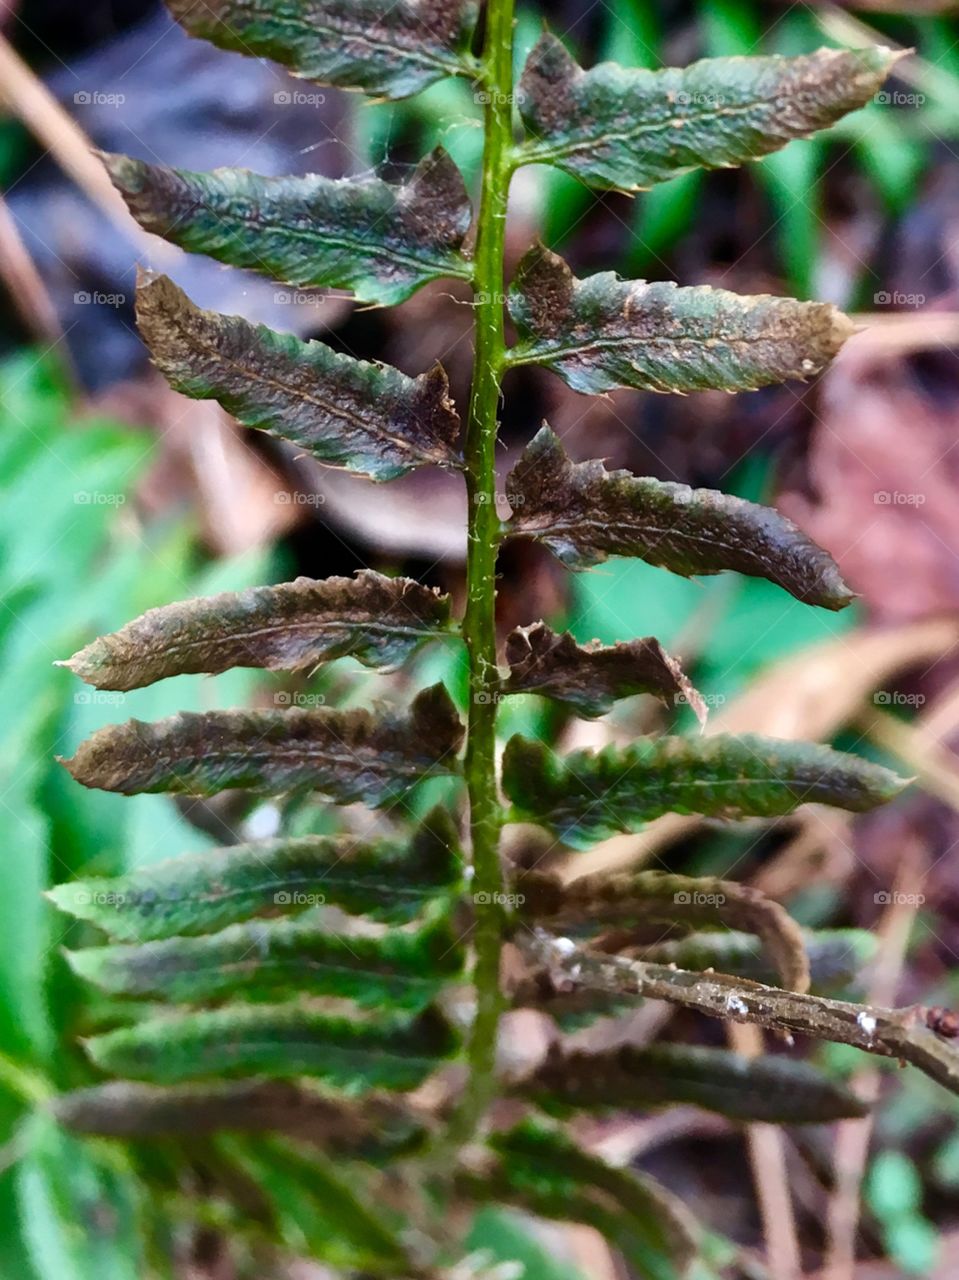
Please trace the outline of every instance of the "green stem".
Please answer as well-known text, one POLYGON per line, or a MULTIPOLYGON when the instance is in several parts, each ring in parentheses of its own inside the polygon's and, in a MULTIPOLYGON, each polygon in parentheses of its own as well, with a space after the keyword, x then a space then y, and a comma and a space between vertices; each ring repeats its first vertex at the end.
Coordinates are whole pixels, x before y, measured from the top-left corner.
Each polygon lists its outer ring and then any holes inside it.
POLYGON ((499 396, 505 356, 504 305, 504 253, 507 209, 512 160, 513 30, 514 0, 488 0, 481 86, 485 96, 485 143, 475 259, 475 347, 473 380, 465 449, 469 506, 467 589, 464 635, 469 658, 470 702, 465 770, 469 796, 473 871, 472 889, 476 906, 474 986, 478 1003, 469 1046, 469 1082, 451 1131, 457 1142, 469 1141, 492 1098, 497 1030, 503 1004, 498 978, 504 928, 499 838, 502 816, 496 781, 496 720, 499 691, 495 624, 496 562, 501 530, 496 498, 495 471, 499 396))
POLYGON ((0 1054, 0 1087, 17 1097, 21 1102, 29 1106, 37 1106, 45 1103, 54 1096, 54 1089, 45 1077, 31 1068, 24 1066, 5 1054, 0 1054))

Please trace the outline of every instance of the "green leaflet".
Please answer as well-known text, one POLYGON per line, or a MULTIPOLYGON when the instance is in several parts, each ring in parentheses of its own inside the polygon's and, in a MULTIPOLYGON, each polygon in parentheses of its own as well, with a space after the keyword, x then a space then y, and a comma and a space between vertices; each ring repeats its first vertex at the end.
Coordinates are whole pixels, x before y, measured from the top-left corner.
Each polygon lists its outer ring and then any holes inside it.
POLYGON ((477 12, 476 0, 300 0, 279 4, 274 0, 166 0, 173 15, 190 34, 243 54, 272 58, 306 79, 392 98, 409 97, 444 77, 473 73, 469 47, 477 12))
POLYGON ((553 432, 544 425, 526 449, 506 481, 507 496, 514 513, 507 527, 512 534, 529 536, 545 543, 568 567, 579 571, 601 562, 611 555, 633 556, 686 577, 731 570, 772 581, 803 602, 838 611, 855 598, 843 582, 834 560, 788 519, 772 509, 715 491, 633 475, 625 470, 607 472, 598 459, 574 464, 553 432))
POLYGON ((375 807, 399 798, 426 777, 456 774, 463 728, 445 688, 438 684, 416 696, 407 717, 392 712, 379 716, 366 710, 221 711, 202 714, 182 713, 152 724, 136 720, 105 727, 81 744, 73 758, 63 762, 74 778, 85 786, 129 794, 154 791, 208 796, 233 787, 271 793, 306 788, 340 803, 362 801, 375 807))
POLYGON ((180 935, 202 935, 254 917, 294 914, 321 903, 396 924, 412 919, 431 901, 454 890, 462 878, 464 862, 455 827, 446 812, 436 808, 408 841, 315 836, 289 837, 207 851, 150 865, 124 876, 70 882, 52 888, 47 895, 59 909, 95 924, 119 940, 144 943, 180 935))
POLYGON ((573 847, 581 847, 669 812, 728 818, 783 816, 805 803, 828 804, 861 813, 893 798, 908 784, 885 768, 820 745, 748 735, 691 738, 669 737, 640 739, 627 748, 609 747, 595 753, 580 751, 561 758, 541 743, 514 736, 506 746, 503 764, 503 788, 513 804, 512 821, 535 821, 573 847))
MULTIPOLYGON (((103 1150, 63 1132, 48 1114, 37 1113, 28 1121, 26 1129, 17 1136, 17 1159, 13 1170, 20 1221, 36 1280, 140 1280, 149 1273, 143 1253, 148 1204, 144 1188, 122 1162, 104 1156, 103 1150)), ((29 1280, 19 1273, 9 1273, 4 1280, 29 1280)))
POLYGON ((339 1274, 407 1278, 422 1274, 404 1245, 403 1218, 394 1206, 379 1196, 370 1169, 326 1158, 322 1153, 269 1137, 253 1143, 225 1136, 215 1141, 216 1154, 240 1171, 260 1202, 266 1201, 273 1233, 289 1252, 325 1263, 339 1274))
POLYGON ((787 1124, 820 1123, 865 1115, 867 1108, 859 1098, 806 1062, 783 1057, 748 1058, 725 1050, 695 1046, 659 1044, 643 1048, 628 1043, 597 1052, 553 1046, 543 1063, 517 1087, 516 1091, 554 1112, 642 1108, 688 1102, 737 1120, 787 1124))
POLYGON ((564 1135, 540 1122, 528 1121, 511 1130, 491 1136, 490 1145, 501 1161, 484 1175, 466 1183, 474 1195, 488 1194, 493 1198, 511 1203, 543 1217, 592 1224, 622 1254, 638 1274, 653 1280, 678 1280, 687 1275, 697 1255, 699 1227, 680 1199, 645 1174, 615 1168, 602 1159, 585 1152, 564 1135))
POLYGON ((504 1272, 495 1270, 498 1264, 511 1264, 514 1268, 523 1267, 522 1280, 587 1280, 586 1274, 570 1260, 557 1252, 551 1240, 544 1240, 528 1219, 507 1208, 488 1203, 482 1206, 476 1214, 463 1245, 470 1253, 481 1254, 487 1265, 487 1280, 501 1276, 504 1272))
POLYGON ((654 871, 584 876, 565 884, 557 877, 535 871, 518 874, 515 884, 523 899, 521 914, 555 928, 591 922, 650 925, 655 928, 675 924, 697 927, 707 925, 746 929, 759 937, 775 967, 779 983, 787 989, 805 992, 810 988, 810 969, 802 930, 783 907, 753 887, 713 877, 690 877, 654 871))
POLYGON ((789 379, 805 379, 822 371, 856 329, 851 321, 833 306, 768 295, 744 296, 709 286, 681 288, 670 282, 623 281, 612 271, 577 280, 565 260, 536 244, 522 260, 510 291, 510 311, 523 339, 510 355, 510 365, 534 363, 548 366, 578 392, 600 394, 620 387, 676 393, 707 389, 750 390, 789 379))
POLYGON ((685 676, 678 661, 667 654, 658 641, 651 637, 607 646, 595 645, 579 646, 569 633, 558 635, 542 622, 514 630, 506 640, 506 657, 511 674, 505 688, 508 693, 532 692, 571 705, 579 715, 591 718, 607 713, 618 699, 642 693, 651 694, 668 703, 682 702, 691 705, 702 724, 706 719, 705 704, 685 676))
MULTIPOLYGON (((704 971, 708 970, 735 975, 768 985, 779 982, 779 975, 767 956, 760 953, 755 936, 743 931, 693 933, 684 938, 672 939, 641 947, 633 952, 640 960, 663 965, 672 964, 684 970, 704 971)), ((810 968, 811 986, 814 991, 840 987, 852 981, 874 958, 878 948, 877 937, 868 930, 850 929, 802 930, 810 968)))
POLYGON ((317 581, 303 577, 289 583, 220 594, 155 608, 110 635, 98 638, 63 664, 96 688, 127 691, 182 673, 217 674, 235 667, 257 667, 273 670, 301 670, 348 655, 371 667, 395 666, 404 661, 419 643, 450 631, 450 599, 407 578, 388 578, 367 569, 350 578, 335 577, 317 581))
POLYGON ((221 932, 197 938, 178 937, 142 945, 94 947, 66 953, 71 966, 78 975, 113 994, 150 996, 176 1003, 205 1003, 235 994, 247 1001, 299 995, 351 998, 361 1006, 386 1006, 414 1010, 425 1008, 449 985, 462 975, 464 951, 448 919, 413 933, 395 930, 380 936, 332 932, 330 927, 307 922, 259 921, 233 925, 221 932))
POLYGON ((371 1089, 412 1090, 458 1048, 458 1040, 445 1020, 432 1009, 417 1015, 364 1019, 357 1013, 339 1015, 292 1003, 272 1006, 227 1006, 219 1009, 152 1018, 133 1026, 91 1038, 85 1045, 94 1063, 106 1072, 165 1083, 208 1078, 253 1075, 278 1078, 313 1076, 353 1096, 371 1089))
POLYGON ((421 1141, 423 1131, 420 1122, 392 1095, 365 1094, 356 1105, 322 1092, 307 1081, 250 1081, 162 1087, 127 1081, 112 1082, 66 1093, 55 1101, 54 1113, 59 1123, 75 1132, 128 1139, 203 1135, 227 1131, 251 1133, 284 1132, 339 1156, 376 1162, 402 1153, 421 1141))
POLYGON ((141 274, 137 291, 137 324, 158 368, 176 390, 195 399, 215 399, 245 426, 263 430, 304 448, 321 462, 387 481, 423 465, 458 466, 459 418, 448 396, 448 379, 440 365, 414 379, 391 367, 353 359, 315 341, 305 341, 234 316, 225 316, 198 308, 168 277, 141 274))
POLYGON ((801 57, 733 57, 702 60, 684 68, 632 69, 606 62, 583 72, 556 37, 546 32, 530 54, 520 84, 521 112, 533 137, 520 152, 524 163, 552 163, 590 185, 629 191, 647 188, 695 168, 731 167, 778 150, 793 138, 809 136, 870 101, 900 55, 882 47, 853 50, 822 49, 801 57))
POLYGON ((350 289, 362 303, 390 305, 402 302, 427 281, 442 277, 468 278, 471 270, 462 253, 463 240, 470 227, 472 210, 461 173, 446 152, 440 147, 421 163, 409 181, 398 185, 373 177, 333 180, 317 175, 275 178, 227 167, 206 174, 153 165, 122 155, 103 155, 104 162, 135 218, 146 229, 193 253, 204 253, 231 265, 252 269, 295 287, 315 286, 350 289))

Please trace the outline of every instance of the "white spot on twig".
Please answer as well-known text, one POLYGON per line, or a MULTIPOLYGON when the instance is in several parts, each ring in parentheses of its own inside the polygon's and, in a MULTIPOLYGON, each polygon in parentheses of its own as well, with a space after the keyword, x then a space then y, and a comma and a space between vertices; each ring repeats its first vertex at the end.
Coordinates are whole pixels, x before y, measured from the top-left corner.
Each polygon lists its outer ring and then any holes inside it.
POLYGON ((745 1001, 738 996, 732 994, 727 997, 725 1004, 727 1012, 734 1016, 738 1016, 743 1017, 748 1016, 749 1009, 745 1001))
POLYGON ((871 1042, 877 1029, 877 1019, 867 1011, 864 1010, 858 1014, 856 1021, 859 1027, 864 1033, 871 1042))

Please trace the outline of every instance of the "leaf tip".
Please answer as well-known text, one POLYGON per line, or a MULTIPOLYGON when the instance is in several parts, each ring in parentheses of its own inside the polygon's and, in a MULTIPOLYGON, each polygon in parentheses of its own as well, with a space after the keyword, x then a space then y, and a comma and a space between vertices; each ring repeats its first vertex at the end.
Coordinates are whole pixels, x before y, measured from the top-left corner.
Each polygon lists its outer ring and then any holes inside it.
POLYGON ((73 914, 71 907, 68 904, 64 890, 71 886, 63 885, 57 885, 42 891, 42 897, 56 908, 61 911, 67 914, 73 914))
POLYGON ((89 952, 82 949, 73 949, 66 947, 61 947, 61 953, 72 973, 81 978, 87 980, 91 979, 94 966, 90 965, 89 952))
POLYGON ((839 346, 861 328, 854 320, 839 308, 831 306, 831 327, 839 346))
POLYGON ((96 149, 95 154, 104 166, 113 184, 124 198, 128 200, 141 193, 148 167, 144 162, 122 153, 115 153, 96 149))
POLYGON ((874 56, 875 61, 879 66, 884 68, 886 75, 902 61, 916 54, 916 47, 894 48, 883 45, 875 45, 869 50, 874 56))
POLYGON ((65 659, 54 661, 53 667, 66 669, 86 683, 97 688, 97 664, 95 660, 95 655, 98 642, 94 642, 65 659))
POLYGON ((156 313, 161 311, 164 305, 177 302, 184 303, 189 301, 169 277, 137 263, 135 283, 135 307, 138 326, 145 341, 149 347, 155 338, 156 320, 156 313))

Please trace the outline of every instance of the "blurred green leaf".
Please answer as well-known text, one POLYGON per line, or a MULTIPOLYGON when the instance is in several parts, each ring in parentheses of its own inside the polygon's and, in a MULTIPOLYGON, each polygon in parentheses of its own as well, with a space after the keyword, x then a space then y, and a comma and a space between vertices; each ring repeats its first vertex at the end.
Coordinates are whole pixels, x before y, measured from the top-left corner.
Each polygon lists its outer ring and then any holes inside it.
POLYGON ((148 1018, 137 1024, 94 1037, 85 1045, 93 1061, 105 1072, 164 1083, 255 1074, 280 1079, 310 1074, 347 1093, 359 1094, 370 1088, 412 1090, 459 1048, 458 1039, 444 1019, 431 1009, 417 1016, 366 1018, 344 1001, 337 1005, 335 1013, 290 1003, 275 1005, 226 1005, 212 1010, 181 1012, 148 1018))
POLYGON ((940 1249, 940 1236, 935 1226, 921 1216, 902 1216, 890 1223, 885 1234, 885 1242, 890 1260, 900 1265, 907 1273, 922 1277, 928 1277, 933 1274, 940 1249))
POLYGON ((231 997, 247 1000, 328 996, 354 999, 360 1006, 379 1006, 384 1009, 419 1010, 428 1005, 463 972, 463 950, 447 920, 414 933, 396 930, 377 937, 354 935, 309 921, 256 921, 233 925, 217 933, 195 938, 174 937, 160 942, 85 948, 68 953, 71 966, 78 975, 111 993, 159 998, 175 1003, 202 1004, 231 997))
POLYGON ((469 1250, 487 1255, 491 1264, 514 1262, 523 1267, 523 1280, 584 1280, 583 1274, 570 1262, 563 1261, 532 1235, 529 1228, 519 1214, 499 1208, 485 1207, 476 1214, 465 1245, 469 1250))
POLYGON ((872 1161, 866 1185, 866 1193, 871 1207, 878 1216, 884 1219, 895 1216, 900 1213, 915 1211, 921 1204, 922 1190, 920 1178, 913 1162, 903 1153, 890 1150, 881 1153, 872 1161))
POLYGON ((52 941, 47 928, 49 917, 40 898, 48 877, 47 821, 27 797, 23 787, 16 785, 7 790, 0 808, 0 842, 6 850, 3 892, 0 896, 0 1043, 5 1053, 14 1054, 29 1062, 43 1061, 53 1049, 53 1036, 44 1002, 43 980, 47 954, 52 941))
POLYGON ((400 1225, 381 1203, 374 1214, 365 1205, 361 1187, 351 1184, 359 1181, 360 1167, 342 1162, 334 1166, 317 1152, 307 1156, 272 1139, 220 1138, 216 1146, 252 1179, 260 1194, 267 1199, 280 1238, 290 1250, 316 1258, 351 1272, 370 1269, 382 1275, 384 1263, 390 1264, 397 1275, 406 1274, 409 1265, 398 1235, 400 1225))
POLYGON ((921 1176, 913 1161, 902 1151, 884 1150, 876 1156, 869 1167, 864 1189, 866 1201, 881 1224, 884 1243, 890 1259, 908 1273, 923 1277, 931 1274, 939 1249, 938 1234, 933 1226, 922 1214, 923 1185, 921 1176))
POLYGON ((693 226, 699 208, 703 190, 703 172, 695 170, 660 184, 637 197, 631 235, 623 270, 628 276, 639 276, 647 273, 654 277, 665 275, 665 265, 662 260, 678 239, 693 226))
POLYGON ((142 1255, 140 1219, 143 1208, 140 1189, 133 1178, 96 1157, 96 1148, 64 1134, 51 1119, 37 1116, 31 1121, 28 1151, 17 1169, 17 1184, 22 1226, 26 1243, 38 1280, 142 1280, 146 1274, 142 1255))
POLYGON ((867 109, 861 116, 855 150, 862 166, 882 196, 888 211, 900 215, 914 202, 919 191, 919 184, 927 168, 929 158, 927 145, 921 140, 910 137, 904 129, 897 113, 880 104, 867 109))
POLYGON ((705 48, 711 57, 744 55, 761 51, 762 31, 756 0, 710 0, 709 4, 702 7, 700 20, 705 48))

